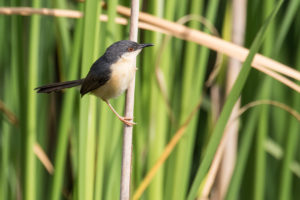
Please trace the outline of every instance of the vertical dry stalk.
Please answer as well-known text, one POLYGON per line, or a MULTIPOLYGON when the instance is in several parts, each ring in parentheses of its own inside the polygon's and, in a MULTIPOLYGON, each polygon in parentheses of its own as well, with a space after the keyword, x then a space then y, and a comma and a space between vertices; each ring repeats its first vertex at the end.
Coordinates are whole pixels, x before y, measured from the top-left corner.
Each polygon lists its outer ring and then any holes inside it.
MULTIPOLYGON (((121 180, 120 199, 123 200, 129 200, 130 198, 130 193, 131 171, 132 149, 132 132, 133 128, 134 127, 125 125, 123 134, 122 167, 121 180)), ((138 31, 138 27, 139 5, 139 0, 131 0, 131 6, 130 29, 130 37, 129 39, 136 42, 137 41, 138 31)), ((133 119, 134 99, 135 79, 135 75, 134 78, 130 84, 128 90, 127 89, 126 99, 125 116, 133 119)))
MULTIPOLYGON (((231 179, 232 173, 234 169, 235 164, 237 147, 237 143, 239 123, 237 119, 231 126, 224 130, 229 133, 223 135, 228 135, 226 141, 226 145, 223 154, 223 159, 219 171, 218 183, 217 185, 218 189, 217 190, 219 194, 217 199, 224 199, 224 195, 226 194, 227 188, 231 179)), ((232 42, 238 45, 243 45, 244 41, 244 37, 246 17, 246 8, 247 0, 233 0, 233 8, 232 25, 233 23, 232 32, 232 42)), ((241 69, 241 65, 240 61, 230 58, 229 63, 227 75, 226 94, 230 94, 229 93, 241 69)), ((240 98, 235 105, 232 111, 229 121, 231 121, 233 117, 237 115, 240 105, 240 98)))

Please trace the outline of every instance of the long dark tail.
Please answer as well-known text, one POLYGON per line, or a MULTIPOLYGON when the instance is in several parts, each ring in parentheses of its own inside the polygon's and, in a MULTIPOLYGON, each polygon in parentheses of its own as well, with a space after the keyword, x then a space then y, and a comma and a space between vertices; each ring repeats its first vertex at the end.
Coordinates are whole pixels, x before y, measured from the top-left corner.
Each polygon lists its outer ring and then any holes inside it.
POLYGON ((37 89, 37 93, 47 93, 56 92, 66 88, 69 88, 77 86, 82 84, 84 79, 80 79, 80 80, 67 81, 65 82, 53 83, 46 85, 35 88, 36 91, 37 89))

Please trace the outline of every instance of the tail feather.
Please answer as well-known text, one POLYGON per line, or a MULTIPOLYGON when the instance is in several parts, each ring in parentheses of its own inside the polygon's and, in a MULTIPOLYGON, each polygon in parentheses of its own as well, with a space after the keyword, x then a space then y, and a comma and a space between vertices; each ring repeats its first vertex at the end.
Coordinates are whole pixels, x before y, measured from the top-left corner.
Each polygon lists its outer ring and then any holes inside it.
POLYGON ((68 88, 74 87, 82 84, 82 83, 84 79, 79 79, 81 80, 76 80, 63 82, 53 83, 42 86, 35 88, 36 91, 37 89, 37 93, 48 93, 60 91, 63 89, 68 88))

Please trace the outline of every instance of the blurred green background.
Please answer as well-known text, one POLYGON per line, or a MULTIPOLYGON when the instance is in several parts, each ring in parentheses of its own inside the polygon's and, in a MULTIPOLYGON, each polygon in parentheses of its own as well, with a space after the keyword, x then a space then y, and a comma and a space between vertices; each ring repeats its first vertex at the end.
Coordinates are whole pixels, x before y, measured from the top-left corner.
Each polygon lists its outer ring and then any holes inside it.
MULTIPOLYGON (((87 0, 83 1, 67 0, 42 1, 38 0, 0 0, 0 7, 12 7, 59 8, 83 11, 85 17, 80 19, 35 15, 31 16, 7 15, 0 15, 0 189, 0 199, 6 200, 15 199, 33 200, 38 199, 119 199, 122 152, 122 124, 108 108, 106 104, 92 96, 80 97, 78 88, 69 89, 61 93, 49 94, 37 94, 33 89, 38 86, 49 83, 77 79, 85 76, 91 65, 105 50, 113 42, 129 38, 129 27, 115 23, 117 5, 130 6, 130 0, 106 0, 107 8, 101 8, 100 1, 87 0), (49 173, 36 155, 42 152, 39 147, 43 150, 54 167, 54 172, 49 173), (108 14, 108 22, 98 22, 98 14, 108 14)), ((206 148, 209 142, 219 114, 226 99, 229 58, 224 56, 218 64, 221 68, 213 84, 208 87, 205 83, 214 67, 217 57, 216 53, 200 45, 148 30, 139 30, 139 42, 156 44, 144 50, 138 58, 137 67, 134 120, 137 124, 134 128, 133 142, 132 183, 131 190, 133 195, 147 173, 155 163, 174 134, 187 119, 202 97, 201 106, 188 124, 185 134, 142 195, 141 199, 157 200, 164 199, 180 200, 185 199, 191 187, 202 159, 211 150, 206 148)), ((233 177, 228 187, 227 199, 279 199, 283 200, 300 198, 300 137, 299 122, 289 113, 274 106, 259 104, 241 116, 238 131, 239 135, 235 136, 237 153, 229 154, 228 157, 236 157, 236 166, 232 161, 233 177)), ((238 8, 242 9, 241 1, 234 2, 230 0, 169 0, 141 0, 140 11, 175 22, 181 18, 190 14, 203 17, 216 28, 221 38, 232 41, 233 20, 236 15, 233 3, 237 3, 238 8)), ((259 52, 269 57, 294 68, 300 71, 300 0, 290 0, 284 2, 276 17, 269 26, 259 52)), ((265 99, 278 101, 300 112, 300 94, 281 83, 256 70, 251 71, 241 95, 241 106, 256 100, 265 99)), ((244 40, 244 46, 249 48, 263 23, 275 7, 278 1, 249 0, 245 5, 245 34, 241 36, 244 40)), ((194 17, 185 26, 212 34, 206 26, 194 17)), ((217 178, 208 199, 223 199, 219 185, 221 181, 217 178)), ((111 102, 120 114, 124 112, 125 94, 111 102)), ((197 195, 201 200, 201 189, 197 195)))

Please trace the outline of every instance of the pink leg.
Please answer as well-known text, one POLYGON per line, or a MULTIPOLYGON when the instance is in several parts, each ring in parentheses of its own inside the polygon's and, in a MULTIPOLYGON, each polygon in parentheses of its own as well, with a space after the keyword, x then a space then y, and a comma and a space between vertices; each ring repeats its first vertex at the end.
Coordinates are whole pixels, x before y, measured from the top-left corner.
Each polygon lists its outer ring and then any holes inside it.
POLYGON ((127 118, 119 115, 116 111, 108 101, 109 100, 104 100, 107 104, 109 107, 118 118, 124 123, 129 126, 135 125, 137 123, 129 121, 129 120, 133 120, 131 118, 127 118))

